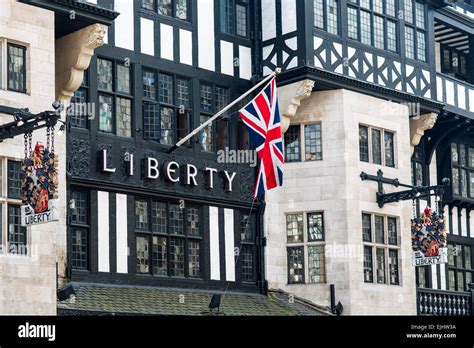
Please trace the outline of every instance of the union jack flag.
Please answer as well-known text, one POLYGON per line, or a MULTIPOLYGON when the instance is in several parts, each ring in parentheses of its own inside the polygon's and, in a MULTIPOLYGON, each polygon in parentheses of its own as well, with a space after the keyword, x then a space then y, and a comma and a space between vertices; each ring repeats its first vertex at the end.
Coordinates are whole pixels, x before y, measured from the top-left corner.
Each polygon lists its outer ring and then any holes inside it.
POLYGON ((277 90, 275 78, 273 78, 253 100, 240 110, 240 115, 248 129, 250 137, 255 145, 258 156, 261 160, 260 167, 254 192, 254 198, 273 188, 282 186, 283 182, 283 164, 284 162, 282 137, 280 125, 280 115, 278 105, 277 90))

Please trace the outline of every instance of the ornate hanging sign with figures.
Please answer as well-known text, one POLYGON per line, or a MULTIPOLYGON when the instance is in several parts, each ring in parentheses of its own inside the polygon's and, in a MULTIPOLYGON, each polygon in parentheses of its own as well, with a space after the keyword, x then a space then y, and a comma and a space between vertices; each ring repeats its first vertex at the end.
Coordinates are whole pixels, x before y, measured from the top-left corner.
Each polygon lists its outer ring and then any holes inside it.
POLYGON ((432 212, 428 206, 424 211, 420 218, 415 217, 412 221, 411 230, 413 257, 413 266, 421 266, 447 263, 447 252, 446 227, 443 215, 436 212, 432 212))
POLYGON ((38 141, 32 151, 32 138, 31 134, 25 134, 25 157, 22 164, 22 170, 21 189, 23 204, 21 208, 21 226, 28 226, 50 222, 58 220, 59 213, 58 210, 58 185, 57 168, 58 158, 54 150, 54 129, 47 128, 47 143, 46 147, 38 141))

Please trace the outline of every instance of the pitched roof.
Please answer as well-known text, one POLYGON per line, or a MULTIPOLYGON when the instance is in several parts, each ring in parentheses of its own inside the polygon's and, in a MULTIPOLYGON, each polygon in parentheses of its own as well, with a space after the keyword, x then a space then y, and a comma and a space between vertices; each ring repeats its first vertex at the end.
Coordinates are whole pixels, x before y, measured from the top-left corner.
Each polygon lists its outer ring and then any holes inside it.
POLYGON ((230 292, 207 291, 192 289, 161 288, 81 283, 73 283, 76 294, 73 302, 67 300, 58 303, 58 315, 189 315, 193 316, 200 315, 209 315, 208 307, 213 294, 221 294, 220 314, 230 316, 264 316, 331 315, 323 308, 299 299, 291 298, 285 293, 278 291, 272 291, 266 296, 257 294, 230 292))

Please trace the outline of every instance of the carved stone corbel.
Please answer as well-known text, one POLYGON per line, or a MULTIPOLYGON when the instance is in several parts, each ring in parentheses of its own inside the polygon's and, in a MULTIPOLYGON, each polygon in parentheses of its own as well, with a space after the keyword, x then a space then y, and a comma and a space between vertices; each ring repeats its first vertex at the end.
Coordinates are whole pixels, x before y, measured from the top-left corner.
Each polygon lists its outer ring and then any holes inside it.
POLYGON ((410 118, 410 135, 411 155, 413 155, 414 147, 418 145, 425 131, 433 128, 436 122, 437 118, 437 114, 433 113, 428 113, 430 114, 425 114, 417 116, 410 118))
POLYGON ((281 128, 283 133, 285 133, 289 127, 291 119, 294 117, 301 103, 301 101, 311 96, 315 81, 308 79, 278 88, 279 105, 282 110, 286 110, 281 113, 281 128))
POLYGON ((104 38, 107 32, 107 26, 96 23, 60 38, 56 42, 55 54, 56 62, 56 97, 63 105, 65 110, 69 105, 71 99, 74 93, 80 86, 84 76, 84 72, 89 66, 91 58, 94 54, 94 50, 104 44, 104 38))

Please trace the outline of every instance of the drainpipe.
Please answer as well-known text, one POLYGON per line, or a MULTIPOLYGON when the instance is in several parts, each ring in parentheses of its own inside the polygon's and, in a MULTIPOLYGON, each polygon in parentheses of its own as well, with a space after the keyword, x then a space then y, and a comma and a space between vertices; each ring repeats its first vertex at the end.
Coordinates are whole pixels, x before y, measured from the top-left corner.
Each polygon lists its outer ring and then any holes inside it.
POLYGON ((264 198, 259 197, 258 200, 257 225, 257 232, 258 236, 257 243, 257 248, 259 260, 258 275, 258 280, 257 284, 258 290, 261 294, 266 295, 268 294, 268 282, 265 278, 265 256, 266 238, 264 228, 264 215, 266 204, 264 198))

